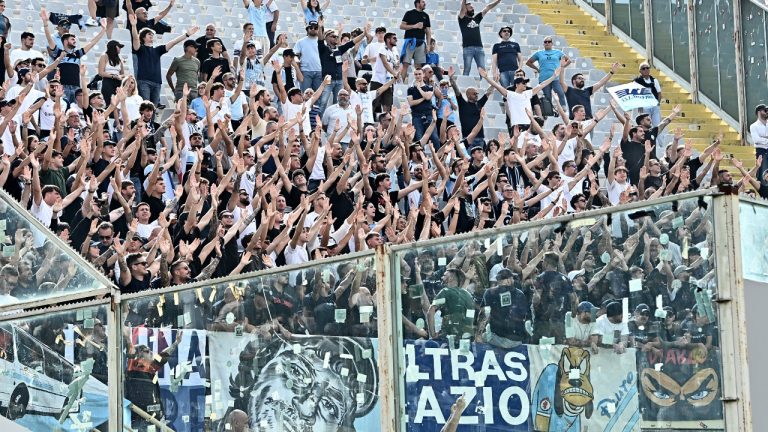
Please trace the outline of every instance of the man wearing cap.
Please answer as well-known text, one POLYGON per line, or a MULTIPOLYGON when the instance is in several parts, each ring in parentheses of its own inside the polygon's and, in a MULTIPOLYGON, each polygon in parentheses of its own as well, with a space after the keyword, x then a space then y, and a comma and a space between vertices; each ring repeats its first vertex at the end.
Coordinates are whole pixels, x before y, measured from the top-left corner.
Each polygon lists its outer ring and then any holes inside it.
POLYGON ((483 295, 482 305, 486 310, 486 320, 490 325, 490 330, 485 333, 485 341, 490 344, 502 348, 513 348, 528 341, 528 336, 525 330, 525 322, 529 317, 528 301, 524 293, 514 286, 515 275, 510 269, 504 268, 496 274, 497 286, 486 291, 483 295), (488 308, 490 308, 490 316, 487 315, 488 308))
MULTIPOLYGON (((598 354, 598 336, 595 332, 596 323, 593 320, 593 314, 598 310, 590 301, 583 301, 577 306, 575 316, 571 316, 570 331, 566 324, 566 332, 571 334, 566 339, 566 345, 586 348, 591 348, 591 353, 598 354)), ((567 312, 565 319, 568 323, 570 312, 567 312)))
POLYGON ((342 55, 349 50, 361 42, 364 38, 368 36, 370 29, 370 24, 366 24, 365 31, 345 44, 339 45, 340 37, 334 30, 324 31, 323 22, 319 22, 319 27, 318 50, 323 76, 331 76, 331 83, 325 87, 320 99, 319 104, 322 110, 331 105, 331 100, 334 104, 339 100, 338 97, 343 88, 343 82, 345 79, 342 73, 342 55))
POLYGON ((495 80, 499 82, 505 89, 513 83, 515 71, 519 69, 523 61, 520 45, 517 42, 510 40, 513 31, 511 26, 503 26, 498 32, 501 41, 493 45, 492 50, 492 74, 495 80))
POLYGON ((474 313, 468 314, 470 310, 474 312, 475 306, 471 293, 463 288, 466 277, 463 271, 457 268, 451 267, 445 270, 442 279, 443 288, 438 293, 430 306, 427 314, 430 338, 434 339, 452 336, 456 339, 455 345, 459 345, 459 339, 474 339, 474 313), (435 315, 438 310, 442 313, 442 325, 438 332, 435 326, 435 315))
POLYGON ((317 91, 323 80, 322 68, 319 53, 319 39, 318 37, 319 25, 317 21, 310 21, 306 27, 306 36, 298 40, 295 44, 293 49, 300 61, 300 68, 305 79, 301 83, 301 90, 304 91, 309 88, 317 91))
POLYGON ((498 90, 507 100, 508 115, 512 125, 530 125, 530 119, 526 112, 531 111, 532 113, 531 100, 532 96, 549 86, 561 73, 561 69, 557 67, 552 75, 543 81, 540 81, 538 85, 531 90, 527 90, 527 84, 530 80, 523 78, 516 78, 513 82, 514 90, 508 90, 490 77, 484 69, 480 68, 480 76, 490 83, 489 84, 498 90))
POLYGON ((647 304, 641 303, 635 308, 633 317, 628 321, 627 325, 635 348, 644 352, 650 351, 651 349, 660 347, 660 342, 658 338, 658 324, 649 322, 651 311, 647 304))
POLYGON ((189 97, 190 101, 198 96, 197 89, 201 63, 197 56, 197 44, 193 39, 188 39, 183 43, 184 55, 174 58, 165 75, 167 83, 174 93, 175 100, 178 101, 182 96, 185 83, 190 90, 189 97), (173 76, 176 75, 176 82, 174 85, 173 76))
POLYGON ((606 313, 597 318, 595 330, 595 334, 598 335, 599 345, 606 348, 612 348, 616 354, 620 354, 624 353, 630 344, 630 334, 629 329, 623 315, 622 304, 616 301, 608 303, 606 309, 606 313))
POLYGON ((762 163, 759 169, 756 177, 762 181, 764 172, 768 169, 768 105, 761 103, 756 106, 755 109, 756 121, 750 125, 750 135, 752 139, 752 142, 755 147, 756 158, 762 157, 762 163))
POLYGON ((60 61, 59 65, 60 77, 60 81, 64 88, 64 97, 71 103, 75 103, 75 91, 81 87, 80 78, 80 70, 81 58, 87 54, 106 33, 106 19, 102 19, 102 30, 82 48, 78 49, 76 46, 77 42, 77 37, 70 33, 65 33, 62 37, 62 46, 60 49, 56 44, 47 25, 47 14, 43 8, 41 14, 46 38, 48 42, 48 52, 52 60, 56 59, 65 51, 66 57, 60 61))
POLYGON ((10 56, 10 64, 13 68, 20 61, 25 60, 29 60, 37 58, 44 58, 44 55, 38 50, 34 49, 35 35, 32 33, 24 31, 21 35, 20 39, 21 45, 20 47, 12 50, 10 56))
POLYGON ((484 50, 480 30, 480 23, 486 14, 493 8, 500 3, 501 0, 495 0, 488 4, 479 14, 475 14, 474 6, 465 0, 462 0, 458 17, 459 28, 461 32, 464 64, 463 75, 468 77, 473 59, 478 68, 482 68, 486 67, 484 50))
POLYGON ((690 283, 690 268, 684 265, 679 265, 674 268, 674 272, 669 270, 671 267, 665 265, 663 272, 667 274, 667 290, 662 290, 663 304, 674 306, 675 310, 682 311, 691 308, 695 304, 696 299, 690 283))

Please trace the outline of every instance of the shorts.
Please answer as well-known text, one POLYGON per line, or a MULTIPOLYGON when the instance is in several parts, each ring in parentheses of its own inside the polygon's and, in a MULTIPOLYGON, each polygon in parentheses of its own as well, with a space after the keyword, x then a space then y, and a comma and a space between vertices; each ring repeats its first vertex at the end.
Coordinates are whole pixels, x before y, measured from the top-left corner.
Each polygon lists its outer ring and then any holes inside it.
POLYGON ((401 60, 401 63, 407 64, 411 64, 413 60, 417 64, 426 64, 426 43, 422 43, 413 48, 406 48, 405 54, 401 60))
POLYGON ((102 1, 96 1, 97 8, 96 9, 96 16, 106 18, 113 18, 113 19, 117 17, 119 13, 119 3, 115 1, 112 5, 104 6, 102 1))

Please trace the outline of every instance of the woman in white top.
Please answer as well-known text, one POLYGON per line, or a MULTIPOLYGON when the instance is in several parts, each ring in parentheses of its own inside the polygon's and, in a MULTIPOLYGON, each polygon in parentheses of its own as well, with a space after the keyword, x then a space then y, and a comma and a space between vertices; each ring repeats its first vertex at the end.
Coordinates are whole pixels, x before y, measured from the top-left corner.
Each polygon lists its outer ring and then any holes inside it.
POLYGON ((101 92, 106 103, 110 103, 112 95, 114 95, 118 87, 120 87, 124 72, 124 64, 120 54, 120 49, 125 46, 118 41, 112 40, 107 43, 106 52, 99 57, 98 70, 98 74, 102 77, 101 92))
POLYGON ((139 107, 144 100, 138 93, 138 89, 136 81, 132 75, 127 75, 122 81, 122 86, 127 96, 125 103, 126 103, 128 119, 132 122, 140 117, 139 107))

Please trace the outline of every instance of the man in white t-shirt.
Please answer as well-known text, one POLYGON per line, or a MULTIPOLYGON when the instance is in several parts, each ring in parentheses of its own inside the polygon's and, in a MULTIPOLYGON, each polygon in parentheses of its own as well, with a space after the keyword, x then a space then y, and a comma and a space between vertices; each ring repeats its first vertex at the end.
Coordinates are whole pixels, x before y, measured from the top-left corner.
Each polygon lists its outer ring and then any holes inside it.
MULTIPOLYGON (((308 135, 311 131, 311 126, 309 112, 314 105, 319 99, 328 81, 324 80, 317 91, 315 91, 310 99, 305 101, 301 90, 297 87, 286 90, 281 74, 277 74, 277 97, 282 105, 284 118, 289 121, 296 118, 298 113, 302 112, 302 119, 301 126, 304 133, 308 135)), ((296 124, 292 127, 297 134, 299 131, 299 124, 296 124)))
POLYGON ((618 354, 624 353, 629 342, 630 333, 626 322, 624 318, 621 303, 617 302, 610 302, 606 308, 606 314, 600 316, 596 321, 595 334, 598 335, 600 345, 607 348, 612 348, 618 354))
MULTIPOLYGON (((396 49, 397 41, 397 36, 393 33, 386 33, 384 37, 384 46, 380 47, 378 53, 378 59, 374 65, 373 70, 370 89, 375 91, 382 87, 391 79, 398 76, 397 71, 399 67, 399 54, 396 49)), ((390 88, 382 93, 377 102, 374 102, 374 112, 388 112, 393 103, 394 91, 390 88)))
MULTIPOLYGON (((566 344, 579 347, 586 348, 591 347, 592 353, 598 354, 598 342, 599 338, 596 332, 596 324, 592 319, 593 310, 597 309, 591 302, 583 301, 577 307, 576 313, 575 317, 568 317, 572 313, 568 311, 565 318, 566 324, 566 344), (569 318, 571 323, 569 328, 568 324, 569 318)), ((571 281, 577 277, 584 274, 584 268, 579 271, 573 271, 569 272, 568 276, 571 281)))
POLYGON ((225 99, 229 100, 232 126, 233 129, 237 129, 243 120, 244 114, 248 108, 248 98, 243 92, 245 69, 241 69, 239 75, 239 79, 235 78, 234 74, 230 73, 225 73, 223 77, 224 91, 225 99))
POLYGON ((620 202, 621 194, 631 186, 631 185, 628 179, 628 170, 623 166, 616 166, 618 160, 621 156, 622 152, 620 147, 616 147, 613 155, 609 164, 607 180, 608 188, 607 186, 608 198, 611 205, 618 205, 620 202))
POLYGON ((385 41, 386 27, 377 27, 375 30, 375 40, 366 46, 365 50, 363 54, 363 59, 373 68, 379 60, 379 53, 381 48, 385 47, 385 41))
POLYGON ((28 60, 38 58, 46 59, 48 57, 43 55, 43 53, 33 48, 35 40, 35 34, 28 32, 23 32, 21 35, 21 47, 12 50, 10 54, 10 63, 12 67, 15 67, 17 62, 24 60, 28 60))
POLYGON ((511 125, 530 125, 530 120, 526 111, 532 111, 530 100, 533 95, 536 94, 556 79, 561 72, 561 68, 558 67, 550 78, 540 83, 531 90, 527 90, 528 79, 519 77, 514 80, 513 85, 514 91, 508 90, 492 79, 483 68, 478 68, 481 77, 485 79, 488 83, 499 91, 507 100, 507 107, 511 125))

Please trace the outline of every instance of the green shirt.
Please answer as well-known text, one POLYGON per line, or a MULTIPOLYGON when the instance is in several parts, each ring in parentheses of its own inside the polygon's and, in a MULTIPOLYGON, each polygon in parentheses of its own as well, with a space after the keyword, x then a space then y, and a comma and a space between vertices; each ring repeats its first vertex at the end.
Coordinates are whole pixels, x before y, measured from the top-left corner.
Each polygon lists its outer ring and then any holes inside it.
POLYGON ((40 180, 41 188, 47 185, 53 185, 58 187, 63 198, 66 194, 67 196, 66 181, 69 176, 69 171, 67 167, 63 167, 56 170, 48 169, 50 170, 42 170, 40 173, 40 180))
POLYGON ((446 287, 441 290, 434 299, 445 299, 445 303, 438 306, 442 312, 442 324, 440 332, 440 336, 454 335, 459 339, 467 332, 472 339, 474 332, 474 313, 468 318, 467 313, 468 309, 474 312, 474 302, 472 296, 467 290, 460 288, 450 288, 446 287))
POLYGON ((181 56, 173 59, 169 69, 171 73, 175 72, 176 78, 174 92, 181 92, 185 83, 188 84, 190 91, 197 92, 198 76, 200 68, 200 62, 196 57, 188 58, 181 56))

